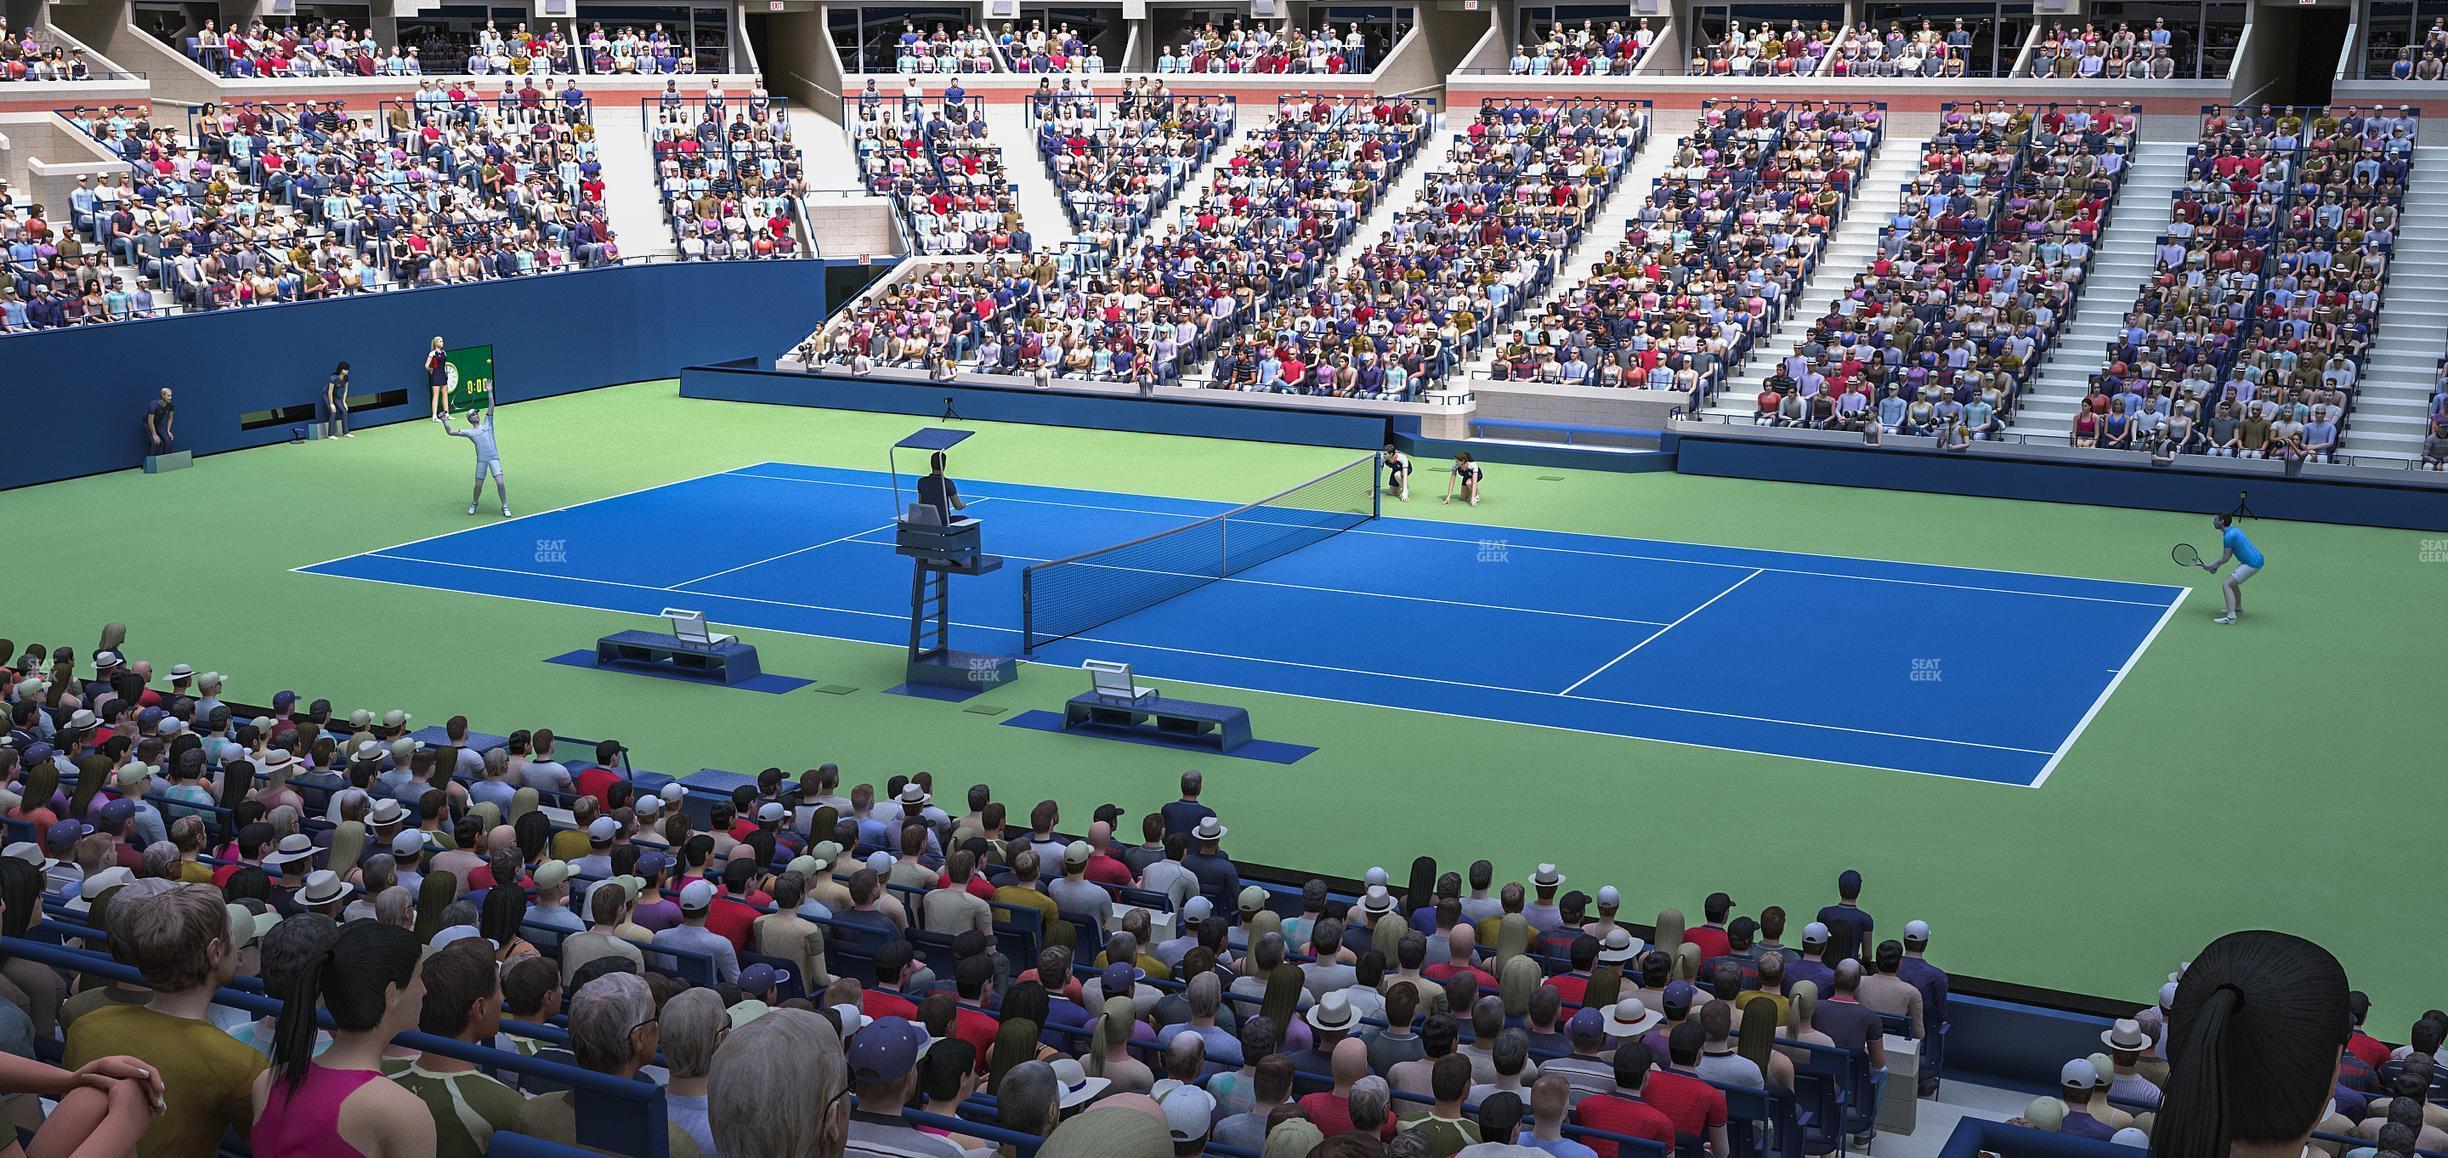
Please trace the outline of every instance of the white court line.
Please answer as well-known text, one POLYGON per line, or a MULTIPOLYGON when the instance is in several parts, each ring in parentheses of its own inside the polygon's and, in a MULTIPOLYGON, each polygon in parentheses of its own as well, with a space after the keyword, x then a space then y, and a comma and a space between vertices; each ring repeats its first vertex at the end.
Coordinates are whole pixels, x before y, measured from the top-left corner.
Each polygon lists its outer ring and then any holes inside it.
POLYGON ((1666 625, 1567 687, 1562 694, 1570 696, 1588 682, 1657 639, 1746 584, 1764 571, 1756 569, 1674 621, 1666 625))
POLYGON ((362 555, 382 553, 441 539, 568 511, 576 508, 732 474, 745 468, 729 468, 662 483, 654 484, 615 494, 576 502, 496 522, 448 531, 401 543, 356 552, 320 562, 290 568, 294 572, 301 572, 339 562, 362 555))
POLYGON ((2113 670, 2115 674, 2075 726, 2065 737, 2029 787, 2040 788, 2101 710, 2124 679, 2181 606, 2190 592, 2189 588, 2168 603, 2159 619, 2136 647, 2124 664, 2113 670))
MULTIPOLYGON (((1386 710, 1620 740, 1628 739, 1686 748, 1911 775, 2021 789, 2027 785, 1913 768, 1899 767, 1757 749, 1635 735, 1546 723, 1468 714, 1296 692, 1198 680, 1200 686, 1323 703, 1386 710)), ((630 612, 552 600, 370 577, 322 573, 326 577, 456 595, 471 595, 516 603, 656 618, 643 612, 630 612)), ((782 634, 900 650, 904 645, 770 627, 756 629, 782 634)), ((1076 666, 1019 656, 1017 662, 1076 673, 1076 666)), ((899 615, 854 611, 850 614, 899 619, 899 615)), ((1008 627, 986 629, 1014 633, 1008 627)))
MULTIPOLYGON (((1684 707, 1547 691, 1258 656, 1252 656, 1082 635, 1073 637, 1081 641, 1106 646, 1134 648, 1224 660, 1393 679, 1480 691, 1609 704, 1657 711, 1945 745, 2040 755, 2048 754, 2042 750, 1684 707)), ((571 581, 630 590, 666 593, 680 589, 483 565, 383 555, 383 559, 546 579, 571 581)), ((681 592, 766 605, 903 621, 902 614, 704 592, 681 592)), ((952 625, 966 629, 1016 634, 1016 629, 996 624, 954 621, 952 625)), ((445 591, 456 590, 409 583, 398 585, 445 591)), ((580 606, 548 600, 528 600, 565 606, 580 606)))
MULTIPOLYGON (((1506 547, 1543 552, 1805 576, 2132 606, 2158 607, 2159 602, 1889 577, 1691 559, 1638 553, 1543 545, 1507 541, 1506 547)), ((1845 556, 1813 556, 1821 558, 1851 558, 1857 561, 1936 570, 1967 570, 2131 587, 2152 586, 2124 581, 1982 568, 1971 568, 1845 556)), ((1187 519, 1204 517, 1186 513, 1067 501, 994 496, 1007 502, 1187 519)), ((1347 534, 1478 546, 1481 540, 1393 531, 1361 526, 1341 533, 1347 534)), ((760 474, 744 469, 728 472, 735 476, 805 484, 871 489, 888 489, 872 484, 760 474)), ((1689 545, 1770 555, 1794 554, 1755 548, 1729 547, 1695 543, 1689 545)), ((1545 531, 1551 534, 1581 533, 1545 531)))
MULTIPOLYGON (((896 529, 899 525, 897 520, 883 525, 856 531, 821 542, 670 585, 667 590, 678 590, 717 578, 837 544, 850 541, 869 542, 860 536, 896 529)), ((975 502, 988 502, 992 498, 979 498, 975 502)))

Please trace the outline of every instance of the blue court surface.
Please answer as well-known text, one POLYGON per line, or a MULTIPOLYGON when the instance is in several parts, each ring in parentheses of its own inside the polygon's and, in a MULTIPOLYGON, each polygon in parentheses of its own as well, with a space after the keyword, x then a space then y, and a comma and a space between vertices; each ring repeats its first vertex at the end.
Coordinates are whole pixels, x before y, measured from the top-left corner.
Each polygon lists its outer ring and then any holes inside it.
MULTIPOLYGON (((1036 660, 1065 666, 1094 657, 1132 662, 1144 677, 2013 785, 2039 786, 2183 599, 2187 588, 1407 519, 1388 516, 1038 651, 1036 660)), ((727 632, 771 631, 906 646, 911 566, 891 549, 895 508, 884 473, 767 462, 300 568, 305 573, 650 616, 669 606, 696 607, 727 632)), ((965 480, 987 549, 1010 560, 1000 573, 952 581, 957 645, 971 651, 1018 653, 1021 567, 1137 538, 1228 509, 1221 503, 965 480)))

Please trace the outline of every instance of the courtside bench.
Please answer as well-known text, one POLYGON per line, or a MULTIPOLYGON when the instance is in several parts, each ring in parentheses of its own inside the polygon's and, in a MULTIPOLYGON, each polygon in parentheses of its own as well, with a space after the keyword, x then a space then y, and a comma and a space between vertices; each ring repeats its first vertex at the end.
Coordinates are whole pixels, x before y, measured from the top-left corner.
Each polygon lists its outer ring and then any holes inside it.
POLYGON ((713 683, 734 684, 757 678, 762 672, 755 647, 727 639, 717 642, 694 642, 675 635, 637 630, 630 630, 598 638, 595 663, 598 668, 624 669, 679 676, 713 683))
POLYGON ((1093 690, 1071 698, 1065 705, 1064 726, 1066 730, 1094 729, 1153 735, 1173 742, 1208 745, 1228 753, 1251 740, 1250 718, 1245 708, 1149 696, 1131 700, 1118 699, 1093 690))

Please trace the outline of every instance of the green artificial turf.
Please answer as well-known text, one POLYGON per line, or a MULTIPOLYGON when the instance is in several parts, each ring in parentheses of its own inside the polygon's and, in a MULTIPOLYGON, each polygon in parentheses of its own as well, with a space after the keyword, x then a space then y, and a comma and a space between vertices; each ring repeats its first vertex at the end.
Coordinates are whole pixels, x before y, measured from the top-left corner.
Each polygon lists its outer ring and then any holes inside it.
MULTIPOLYGON (((20 571, 0 607, 0 634, 90 650, 102 621, 125 620, 131 655, 228 672, 231 699, 260 703, 284 687, 349 708, 407 708, 423 726, 463 712, 481 732, 540 726, 628 742, 637 766, 675 772, 839 763, 853 782, 930 769, 952 796, 981 778, 1018 813, 1051 796, 1074 826, 1107 800, 1138 811, 1172 798, 1177 772, 1199 765, 1240 858, 1349 876, 1431 854, 1451 868, 1487 856, 1506 880, 1552 860, 1583 890, 1614 883, 1638 917, 1727 890, 1744 914, 1782 903, 1798 931, 1848 866, 1866 873, 1865 905, 1889 937, 1915 917, 1934 927, 1933 959, 1955 972, 2149 1003, 2167 972, 2223 931, 2271 926, 2329 945, 2376 1002, 2375 1028, 2397 1031, 2433 999, 2428 954, 2407 951, 2388 857, 2401 850, 2426 864, 2424 829, 2448 806, 2437 750, 2438 664, 2448 566, 2418 533, 2270 522, 2252 528, 2270 560, 2241 627, 2214 627, 2215 583, 2168 562, 2169 543, 2213 541, 2201 517, 1750 481, 1491 466, 1482 508, 1439 507, 1443 475, 1423 471, 1404 516, 2194 586, 2195 590, 2043 787, 2029 789, 1237 691, 1265 735, 1321 747, 1296 765, 1274 765, 1010 728, 963 706, 880 694, 900 680, 898 648, 757 632, 765 668, 856 691, 762 696, 539 662, 638 620, 608 613, 295 574, 291 568, 467 527, 468 447, 411 422, 344 440, 217 455, 175 475, 111 474, 0 494, 0 523, 18 530, 20 571)), ((921 423, 909 417, 684 400, 666 380, 505 407, 501 439, 516 509, 531 513, 767 460, 882 469, 886 446, 921 423)), ((1351 451, 980 422, 958 465, 966 477, 1243 502, 1351 460, 1351 451)), ((1056 710, 1076 682, 1037 669, 973 705, 1056 710)))

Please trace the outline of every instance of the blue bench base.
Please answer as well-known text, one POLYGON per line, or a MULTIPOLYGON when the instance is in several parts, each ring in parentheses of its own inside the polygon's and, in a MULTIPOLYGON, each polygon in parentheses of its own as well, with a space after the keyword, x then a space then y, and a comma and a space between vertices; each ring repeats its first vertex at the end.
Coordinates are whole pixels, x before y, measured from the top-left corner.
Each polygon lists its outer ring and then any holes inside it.
POLYGON ((762 674, 756 648, 735 640, 718 644, 701 644, 684 641, 673 635, 632 630, 601 637, 596 646, 595 667, 621 669, 729 685, 752 681, 762 674))
POLYGON ((1092 692, 1076 696, 1065 702, 1064 730, 1098 730, 1131 733, 1152 733, 1171 742, 1207 745, 1228 753, 1252 740, 1248 710, 1238 707, 1162 698, 1125 702, 1092 692))
POLYGON ((143 460, 143 473, 162 473, 186 469, 192 465, 192 453, 187 451, 178 451, 166 454, 145 456, 143 460))

